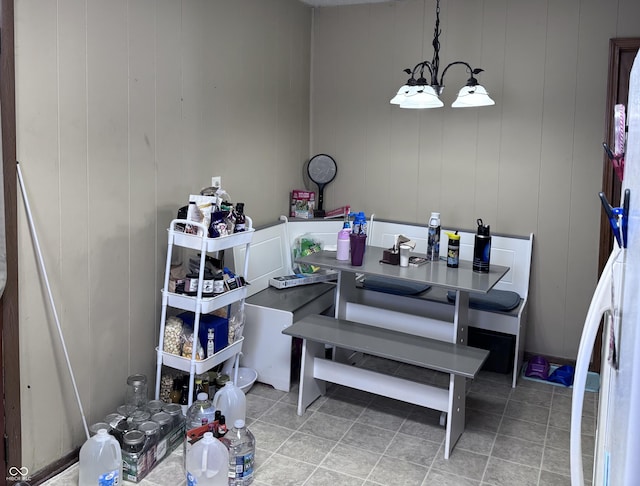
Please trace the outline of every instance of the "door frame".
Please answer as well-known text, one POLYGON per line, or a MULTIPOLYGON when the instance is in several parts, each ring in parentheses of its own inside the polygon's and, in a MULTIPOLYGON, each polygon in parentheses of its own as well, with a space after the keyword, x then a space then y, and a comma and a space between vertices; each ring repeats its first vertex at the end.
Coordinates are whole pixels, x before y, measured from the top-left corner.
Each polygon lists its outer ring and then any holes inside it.
MULTIPOLYGON (((611 38, 609 44, 609 50, 608 81, 605 111, 605 127, 603 140, 612 148, 614 140, 613 123, 614 105, 619 104, 627 104, 629 79, 633 58, 640 48, 640 38, 611 38), (633 55, 629 63, 629 54, 633 55)), ((622 184, 615 174, 613 167, 606 154, 603 153, 602 191, 612 206, 616 207, 620 206, 620 196, 622 184)), ((600 276, 609 257, 613 244, 613 234, 606 214, 601 210, 598 268, 598 277, 600 276)), ((593 351, 593 357, 591 365, 591 370, 599 372, 601 365, 602 335, 598 332, 593 351)))

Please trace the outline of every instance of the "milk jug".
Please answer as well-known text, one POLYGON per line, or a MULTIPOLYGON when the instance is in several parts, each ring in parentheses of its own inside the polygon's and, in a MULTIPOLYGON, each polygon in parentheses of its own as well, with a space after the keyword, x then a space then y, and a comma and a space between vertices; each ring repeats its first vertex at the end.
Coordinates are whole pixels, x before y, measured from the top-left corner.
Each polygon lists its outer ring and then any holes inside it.
POLYGON ((236 386, 231 380, 225 384, 225 386, 216 393, 213 400, 213 405, 216 410, 220 410, 225 417, 227 423, 234 424, 237 419, 246 420, 246 399, 244 394, 241 389, 236 386))
POLYGON ((123 466, 120 446, 117 440, 112 436, 108 434, 106 429, 99 429, 97 433, 85 442, 81 448, 79 459, 79 486, 114 486, 121 485, 123 481, 123 466))
POLYGON ((194 444, 187 454, 186 463, 186 468, 187 486, 227 486, 229 481, 228 476, 229 454, 225 445, 219 440, 214 438, 212 432, 206 432, 201 440, 194 444))

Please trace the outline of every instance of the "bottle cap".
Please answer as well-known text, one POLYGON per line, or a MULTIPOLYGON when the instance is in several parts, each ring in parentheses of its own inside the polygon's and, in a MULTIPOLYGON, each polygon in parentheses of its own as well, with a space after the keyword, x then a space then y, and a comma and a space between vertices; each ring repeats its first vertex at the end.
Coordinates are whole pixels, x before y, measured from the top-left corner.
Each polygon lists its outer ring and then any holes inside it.
POLYGON ((245 421, 242 419, 236 419, 234 423, 234 427, 238 429, 241 428, 243 428, 245 425, 245 421))
POLYGON ((454 240, 460 240, 460 235, 456 233, 446 232, 447 236, 448 234, 449 239, 454 240))
POLYGON ((204 392, 200 392, 202 393, 198 393, 197 398, 197 400, 202 401, 204 401, 208 399, 208 394, 204 392))
POLYGON ((203 443, 211 443, 214 441, 214 437, 212 432, 205 432, 203 436, 203 443))
POLYGON ((477 230, 477 234, 483 236, 490 236, 490 225, 484 226, 483 223, 482 219, 477 219, 478 228, 477 230))

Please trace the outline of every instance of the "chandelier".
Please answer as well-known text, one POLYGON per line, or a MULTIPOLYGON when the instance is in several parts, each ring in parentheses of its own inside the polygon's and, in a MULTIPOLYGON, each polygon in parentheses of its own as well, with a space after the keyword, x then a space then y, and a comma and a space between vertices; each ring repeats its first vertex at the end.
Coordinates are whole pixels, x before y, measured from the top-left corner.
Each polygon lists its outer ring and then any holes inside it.
POLYGON ((474 76, 484 71, 479 68, 472 68, 470 64, 463 61, 456 61, 449 64, 444 68, 442 74, 438 79, 440 63, 439 55, 440 47, 439 37, 441 32, 440 27, 440 0, 436 1, 436 20, 432 45, 434 49, 432 61, 423 61, 417 64, 412 70, 407 68, 403 71, 411 76, 406 83, 389 102, 397 105, 401 108, 414 109, 439 108, 445 105, 440 98, 444 88, 444 76, 453 65, 464 65, 470 76, 465 86, 461 88, 456 99, 451 106, 455 108, 471 107, 495 105, 485 89, 474 76), (430 79, 425 79, 425 71, 427 71, 430 79))

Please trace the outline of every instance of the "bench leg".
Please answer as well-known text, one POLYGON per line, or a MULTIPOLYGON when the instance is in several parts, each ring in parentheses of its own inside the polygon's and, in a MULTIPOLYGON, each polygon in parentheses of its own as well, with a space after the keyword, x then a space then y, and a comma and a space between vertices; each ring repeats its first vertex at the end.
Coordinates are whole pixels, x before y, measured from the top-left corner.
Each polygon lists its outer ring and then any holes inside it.
POLYGON ((446 432, 444 458, 448 459, 454 447, 464 430, 465 424, 465 409, 466 395, 465 391, 466 383, 465 378, 461 376, 451 374, 449 388, 449 407, 447 415, 446 432))
POLYGON ((324 357, 325 348, 324 344, 310 341, 304 338, 302 346, 302 352, 299 389, 298 405, 297 414, 302 416, 309 405, 326 392, 326 386, 324 381, 314 378, 314 361, 316 357, 320 358, 324 357))

